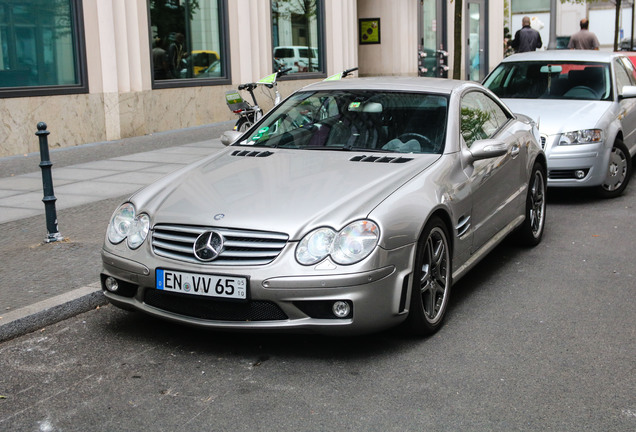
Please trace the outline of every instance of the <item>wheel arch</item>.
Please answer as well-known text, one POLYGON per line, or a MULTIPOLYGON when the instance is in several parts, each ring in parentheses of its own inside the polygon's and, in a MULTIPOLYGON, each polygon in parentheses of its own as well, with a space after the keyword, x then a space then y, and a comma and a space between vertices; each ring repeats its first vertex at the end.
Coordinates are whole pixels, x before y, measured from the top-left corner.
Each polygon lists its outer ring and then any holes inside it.
POLYGON ((541 153, 537 155, 532 164, 531 163, 530 168, 531 170, 534 165, 534 164, 538 162, 542 165, 546 182, 547 182, 547 176, 548 172, 547 163, 547 159, 544 153, 541 153))
POLYGON ((624 141, 623 133, 621 129, 619 129, 616 134, 612 140, 613 143, 617 138, 621 140, 622 141, 624 141))
POLYGON ((609 124, 608 125, 606 131, 607 136, 605 138, 605 142, 604 147, 608 149, 612 148, 616 139, 623 141, 624 137, 621 122, 616 119, 609 124))
POLYGON ((446 209, 442 208, 438 208, 432 212, 422 225, 418 237, 418 243, 422 240, 426 226, 432 218, 436 216, 440 218, 446 227, 448 234, 448 239, 451 255, 454 250, 455 242, 455 229, 450 215, 446 209))

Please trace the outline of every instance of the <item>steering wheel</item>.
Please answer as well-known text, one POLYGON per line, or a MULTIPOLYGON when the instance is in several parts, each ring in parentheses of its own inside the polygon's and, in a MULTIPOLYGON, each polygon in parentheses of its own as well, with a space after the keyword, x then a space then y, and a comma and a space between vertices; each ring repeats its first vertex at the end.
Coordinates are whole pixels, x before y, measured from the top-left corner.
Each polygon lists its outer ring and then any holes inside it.
POLYGON ((576 86, 568 90, 564 95, 566 97, 579 97, 587 99, 595 99, 599 97, 594 90, 587 86, 579 85, 581 86, 576 86))
POLYGON ((419 142, 422 152, 434 151, 435 146, 431 140, 427 137, 423 135, 416 133, 412 132, 408 132, 398 136, 397 139, 405 143, 412 139, 414 139, 419 142))

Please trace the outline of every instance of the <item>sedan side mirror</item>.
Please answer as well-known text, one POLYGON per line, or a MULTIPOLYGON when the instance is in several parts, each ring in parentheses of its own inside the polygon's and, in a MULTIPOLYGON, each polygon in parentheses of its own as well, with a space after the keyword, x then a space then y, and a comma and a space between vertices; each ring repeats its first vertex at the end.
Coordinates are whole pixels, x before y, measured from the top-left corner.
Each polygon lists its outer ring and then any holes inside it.
POLYGON ((636 86, 624 86, 621 93, 619 97, 622 99, 628 98, 632 98, 636 97, 636 86))
POLYGON ((221 138, 220 138, 222 143, 226 146, 228 146, 232 144, 238 140, 243 134, 242 132, 231 130, 233 131, 227 131, 222 134, 221 138))
POLYGON ((483 140, 478 140, 474 142, 469 149, 473 161, 493 158, 505 155, 508 151, 508 147, 504 141, 492 139, 485 139, 483 140))

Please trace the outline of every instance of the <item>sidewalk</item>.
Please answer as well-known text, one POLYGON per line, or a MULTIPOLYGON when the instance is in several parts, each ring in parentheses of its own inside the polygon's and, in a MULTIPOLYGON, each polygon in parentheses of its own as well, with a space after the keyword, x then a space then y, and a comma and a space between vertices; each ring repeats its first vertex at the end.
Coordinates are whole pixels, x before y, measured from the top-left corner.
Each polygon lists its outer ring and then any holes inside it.
POLYGON ((59 231, 65 240, 46 244, 45 240, 47 235, 39 154, 0 158, 0 342, 43 327, 106 303, 99 284, 99 273, 101 266, 100 252, 108 221, 114 210, 125 198, 138 189, 173 171, 223 148, 219 138, 222 132, 232 127, 231 121, 198 127, 109 142, 89 144, 68 149, 51 150, 52 173, 59 231))

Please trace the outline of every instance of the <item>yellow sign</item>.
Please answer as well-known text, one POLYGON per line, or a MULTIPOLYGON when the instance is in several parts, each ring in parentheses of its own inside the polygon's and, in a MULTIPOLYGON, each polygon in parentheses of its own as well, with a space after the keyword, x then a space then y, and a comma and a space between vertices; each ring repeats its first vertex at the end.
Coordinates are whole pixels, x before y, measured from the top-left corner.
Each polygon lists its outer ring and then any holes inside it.
POLYGON ((380 18, 373 18, 371 19, 359 19, 359 44, 380 44, 380 18))

